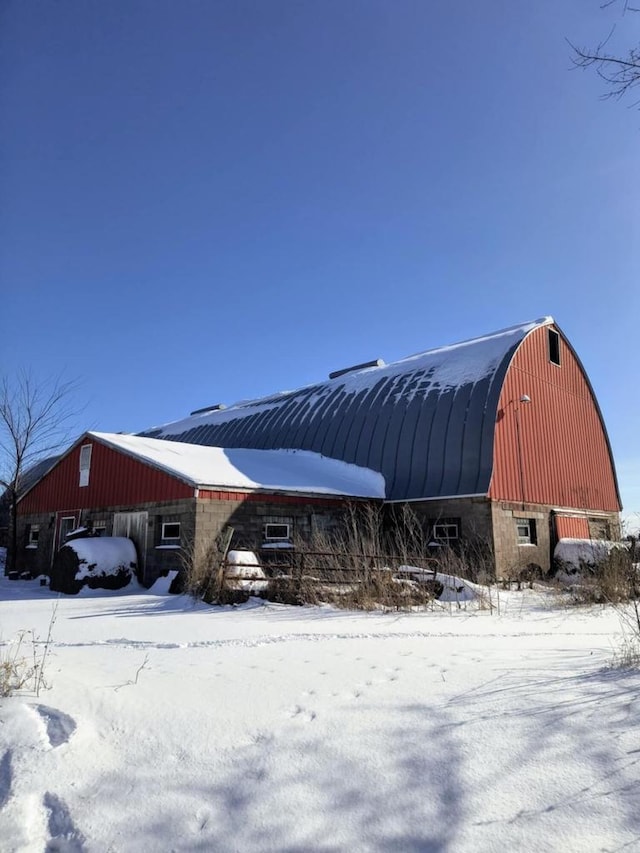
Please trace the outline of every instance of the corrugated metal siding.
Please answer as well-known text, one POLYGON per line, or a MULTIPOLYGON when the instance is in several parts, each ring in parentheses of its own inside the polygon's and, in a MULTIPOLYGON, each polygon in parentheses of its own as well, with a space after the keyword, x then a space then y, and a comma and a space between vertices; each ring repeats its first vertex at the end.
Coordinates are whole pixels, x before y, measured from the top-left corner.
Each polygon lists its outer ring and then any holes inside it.
POLYGON ((558 539, 563 538, 586 539, 590 538, 588 519, 583 516, 556 516, 555 521, 555 532, 558 539))
POLYGON ((105 506, 131 505, 152 501, 163 501, 194 496, 194 488, 165 473, 105 446, 94 438, 81 442, 50 471, 20 502, 20 513, 53 511, 61 507, 72 507, 80 509, 105 506), (79 468, 80 446, 92 443, 91 467, 88 486, 79 488, 79 468))
POLYGON ((567 507, 619 511, 620 507, 614 470, 606 435, 596 402, 582 368, 565 339, 561 334, 561 366, 553 365, 548 358, 548 328, 538 328, 530 333, 517 350, 506 376, 499 401, 494 443, 494 467, 489 495, 492 499, 528 502, 567 507), (519 403, 523 393, 532 398, 530 403, 519 403), (520 454, 518 450, 518 419, 520 427, 520 454))

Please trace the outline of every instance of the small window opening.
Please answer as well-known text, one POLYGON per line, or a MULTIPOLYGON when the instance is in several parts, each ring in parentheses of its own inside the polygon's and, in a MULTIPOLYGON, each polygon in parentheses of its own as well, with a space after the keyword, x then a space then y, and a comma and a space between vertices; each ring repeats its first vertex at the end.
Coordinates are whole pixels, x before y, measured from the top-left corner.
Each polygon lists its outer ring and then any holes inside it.
POLYGON ((559 366, 561 362, 560 355, 560 338, 559 333, 549 328, 548 333, 549 359, 551 363, 559 366))
POLYGON ((170 540, 175 541, 180 539, 180 522, 164 522, 162 526, 161 536, 162 540, 170 540))
POLYGON ((38 545, 40 529, 39 525, 30 525, 28 536, 27 547, 31 549, 37 549, 38 545))
POLYGON ((455 541, 459 538, 458 525, 454 523, 436 523, 433 528, 433 538, 438 541, 447 542, 455 541))
POLYGON ((264 539, 267 541, 288 540, 290 536, 290 525, 286 523, 268 523, 264 525, 264 539))
POLYGON ((84 487, 88 486, 89 482, 89 476, 91 459, 92 445, 88 444, 81 447, 80 454, 80 462, 79 467, 80 471, 79 486, 84 487))
POLYGON ((536 525, 535 519, 515 518, 517 539, 518 545, 533 545, 537 544, 536 525))

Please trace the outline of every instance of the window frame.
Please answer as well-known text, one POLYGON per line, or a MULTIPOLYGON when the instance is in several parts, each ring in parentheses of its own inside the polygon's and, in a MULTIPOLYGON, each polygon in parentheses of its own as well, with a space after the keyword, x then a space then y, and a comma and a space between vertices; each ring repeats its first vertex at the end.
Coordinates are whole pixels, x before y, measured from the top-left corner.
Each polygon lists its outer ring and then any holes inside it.
POLYGON ((291 524, 288 522, 265 522, 263 526, 263 541, 268 542, 278 542, 289 541, 291 537, 291 524), (286 528, 286 535, 269 535, 269 528, 286 528))
POLYGON ((455 521, 440 521, 433 524, 432 534, 432 538, 439 542, 442 542, 448 544, 455 541, 458 541, 460 537, 459 523, 455 521), (443 534, 438 532, 446 528, 455 528, 455 535, 450 535, 447 533, 443 534))
POLYGON ((161 534, 160 538, 162 543, 173 544, 181 540, 181 521, 163 521, 161 524, 161 534), (177 535, 175 536, 166 535, 166 527, 177 527, 177 535))
POLYGON ((548 354, 549 362, 554 365, 560 367, 561 365, 561 356, 560 335, 555 329, 548 329, 548 354))
POLYGON ((537 545, 537 536, 536 519, 527 517, 517 517, 514 519, 515 523, 515 532, 518 546, 533 546, 537 545), (526 534, 521 534, 519 528, 524 528, 528 529, 526 534))
POLYGON ((79 466, 79 487, 87 487, 89 484, 92 450, 92 445, 90 442, 89 444, 85 444, 80 447, 79 466))
POLYGON ((30 524, 28 530, 26 548, 32 550, 38 550, 40 532, 41 532, 40 524, 30 524), (34 539, 33 533, 37 534, 34 539))

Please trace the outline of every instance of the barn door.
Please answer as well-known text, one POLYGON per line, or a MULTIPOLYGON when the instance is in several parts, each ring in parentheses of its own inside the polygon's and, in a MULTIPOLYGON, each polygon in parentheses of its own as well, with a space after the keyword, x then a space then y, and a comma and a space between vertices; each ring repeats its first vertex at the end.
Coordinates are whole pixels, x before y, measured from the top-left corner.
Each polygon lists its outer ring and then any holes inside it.
POLYGON ((143 511, 141 512, 131 512, 115 513, 113 521, 113 536, 130 538, 135 544, 138 556, 138 566, 139 576, 142 577, 144 569, 146 553, 148 518, 148 512, 143 511))
POLYGON ((65 543, 66 538, 69 533, 77 527, 77 516, 74 514, 68 513, 70 514, 58 514, 58 538, 57 547, 61 548, 65 543))

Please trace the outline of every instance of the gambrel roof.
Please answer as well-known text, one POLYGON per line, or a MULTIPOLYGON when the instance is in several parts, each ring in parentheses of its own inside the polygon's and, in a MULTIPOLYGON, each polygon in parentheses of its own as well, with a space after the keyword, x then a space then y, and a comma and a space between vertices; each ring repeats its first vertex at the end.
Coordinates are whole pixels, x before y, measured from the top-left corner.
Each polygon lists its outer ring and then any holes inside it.
POLYGON ((256 400, 242 402, 222 410, 206 410, 179 421, 147 431, 141 435, 181 442, 222 447, 267 449, 288 448, 308 450, 382 473, 386 481, 387 500, 395 500, 487 494, 493 466, 493 444, 498 400, 509 364, 519 345, 532 330, 552 324, 554 319, 547 317, 474 339, 417 354, 391 364, 360 369, 317 384, 256 400))

